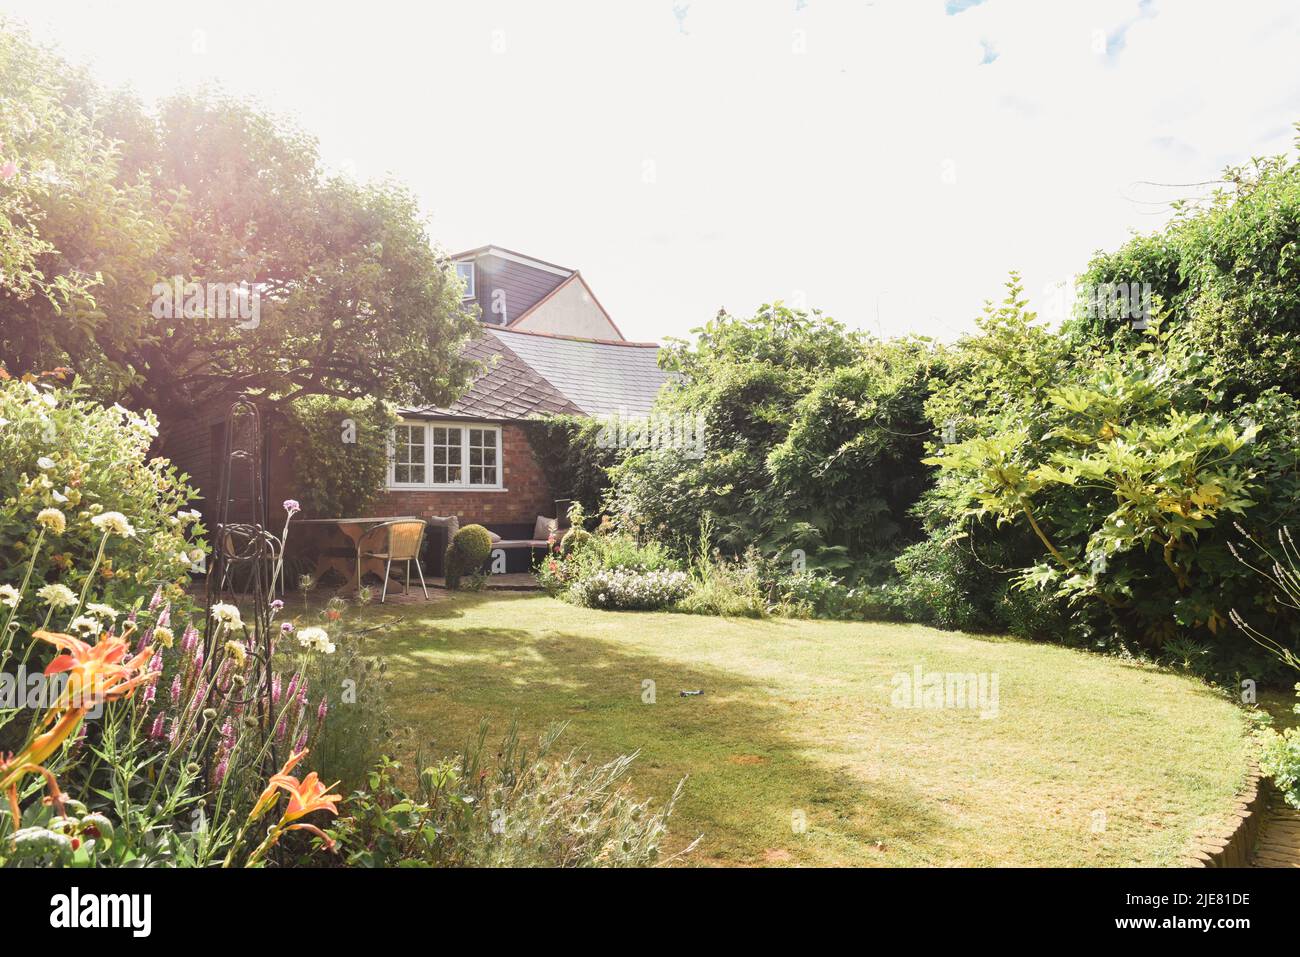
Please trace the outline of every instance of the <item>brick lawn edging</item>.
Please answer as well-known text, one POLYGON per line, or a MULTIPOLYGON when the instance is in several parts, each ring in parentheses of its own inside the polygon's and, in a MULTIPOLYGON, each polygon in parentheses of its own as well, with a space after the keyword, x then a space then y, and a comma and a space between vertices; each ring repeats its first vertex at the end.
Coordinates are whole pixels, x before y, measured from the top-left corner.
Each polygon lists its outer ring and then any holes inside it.
POLYGON ((1250 858, 1257 842, 1267 803, 1266 785, 1272 783, 1262 779, 1258 767, 1252 764, 1243 789, 1237 796, 1231 812, 1227 833, 1221 836, 1199 836, 1196 840, 1196 847, 1187 863, 1191 867, 1233 868, 1250 866, 1250 858))

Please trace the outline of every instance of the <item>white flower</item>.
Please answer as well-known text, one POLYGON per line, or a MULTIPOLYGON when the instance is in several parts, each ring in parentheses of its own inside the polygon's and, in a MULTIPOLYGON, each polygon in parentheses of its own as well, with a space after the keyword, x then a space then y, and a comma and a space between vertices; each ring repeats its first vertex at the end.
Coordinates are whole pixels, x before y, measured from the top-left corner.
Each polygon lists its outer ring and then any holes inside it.
POLYGON ((91 616, 84 615, 78 617, 71 622, 69 626, 69 631, 78 636, 83 638, 87 638, 96 636, 102 631, 102 627, 99 621, 91 616))
POLYGON ((61 535, 66 529, 66 516, 57 508, 45 508, 38 513, 36 522, 57 535, 61 535))
POLYGON ((41 400, 47 407, 52 409, 57 407, 58 403, 57 399, 52 393, 46 392, 41 395, 41 400))
POLYGON ((298 633, 298 637, 301 647, 327 654, 335 653, 336 648, 325 629, 313 626, 301 629, 298 633))
POLYGON ((107 604, 99 603, 90 603, 86 605, 86 610, 90 615, 110 621, 114 621, 117 617, 119 612, 107 604))
POLYGON ((124 538, 130 538, 135 536, 135 529, 121 512, 111 511, 92 517, 91 522, 94 526, 106 532, 118 535, 124 538))
POLYGON ((243 625, 239 610, 236 606, 226 603, 217 603, 212 606, 211 612, 212 618, 229 629, 242 629, 243 625))
POLYGON ((67 586, 60 583, 53 583, 41 587, 37 592, 38 597, 42 599, 52 608, 61 608, 77 604, 77 597, 67 586))
POLYGON ((12 585, 7 583, 0 586, 0 603, 10 608, 16 608, 21 599, 21 595, 17 589, 12 585))
POLYGON ((54 490, 52 497, 54 501, 60 504, 64 504, 68 502, 68 498, 66 494, 54 490))
POLYGON ((37 459, 37 463, 38 467, 43 470, 48 470, 55 467, 55 463, 50 457, 43 456, 37 459))

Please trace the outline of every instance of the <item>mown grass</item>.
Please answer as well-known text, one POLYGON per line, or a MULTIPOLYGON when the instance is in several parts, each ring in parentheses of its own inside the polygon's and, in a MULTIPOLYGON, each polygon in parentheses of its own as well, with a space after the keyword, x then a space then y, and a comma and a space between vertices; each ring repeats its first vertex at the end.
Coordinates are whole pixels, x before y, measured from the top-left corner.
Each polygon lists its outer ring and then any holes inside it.
POLYGON ((557 721, 570 722, 563 741, 602 759, 640 750, 632 776, 639 794, 665 799, 682 776, 690 777, 672 824, 678 844, 703 834, 701 848, 688 859, 698 864, 911 865, 1169 865, 1181 862, 1196 831, 1215 828, 1244 776, 1248 755, 1242 711, 1193 680, 1151 668, 1053 646, 891 624, 731 620, 672 614, 616 613, 579 609, 537 594, 457 594, 441 602, 368 610, 367 617, 403 615, 401 622, 374 635, 374 651, 387 654, 398 715, 428 754, 456 750, 487 716, 498 733, 515 717, 530 735, 557 721), (997 673, 998 717, 983 720, 975 710, 914 710, 891 706, 892 677, 920 665, 925 671, 997 673), (643 702, 646 680, 655 682, 655 703, 643 702))

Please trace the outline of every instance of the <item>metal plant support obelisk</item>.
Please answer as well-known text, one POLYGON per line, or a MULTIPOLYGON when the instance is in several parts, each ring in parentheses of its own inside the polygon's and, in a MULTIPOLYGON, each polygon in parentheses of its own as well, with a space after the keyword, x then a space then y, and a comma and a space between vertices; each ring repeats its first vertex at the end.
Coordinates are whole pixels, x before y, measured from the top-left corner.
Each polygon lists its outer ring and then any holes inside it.
MULTIPOLYGON (((207 578, 205 597, 205 643, 208 661, 215 661, 219 649, 215 647, 221 633, 211 614, 213 604, 227 598, 233 604, 240 604, 234 590, 241 581, 247 583, 252 609, 241 613, 246 648, 254 663, 253 674, 238 704, 254 704, 259 725, 269 739, 274 719, 271 706, 273 636, 269 599, 269 579, 275 552, 273 536, 265 529, 266 513, 262 448, 263 439, 259 409, 248 397, 242 397, 232 404, 227 414, 223 455, 218 464, 220 471, 220 496, 214 535, 214 559, 207 578)), ((268 754, 268 765, 279 766, 273 743, 268 754)))

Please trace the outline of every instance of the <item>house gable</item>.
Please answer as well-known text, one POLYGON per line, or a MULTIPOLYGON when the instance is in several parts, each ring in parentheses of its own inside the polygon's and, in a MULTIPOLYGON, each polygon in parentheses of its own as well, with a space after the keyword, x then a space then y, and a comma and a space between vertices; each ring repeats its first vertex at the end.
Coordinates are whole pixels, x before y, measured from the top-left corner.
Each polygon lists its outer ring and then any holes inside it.
POLYGON ((611 318, 598 301, 579 272, 572 275, 524 313, 516 317, 507 328, 518 331, 535 332, 583 338, 620 341, 624 338, 611 318))
POLYGON ((487 245, 450 257, 459 267, 472 266, 472 294, 467 298, 479 307, 481 323, 490 327, 609 341, 621 341, 625 338, 578 271, 497 246, 487 245))

